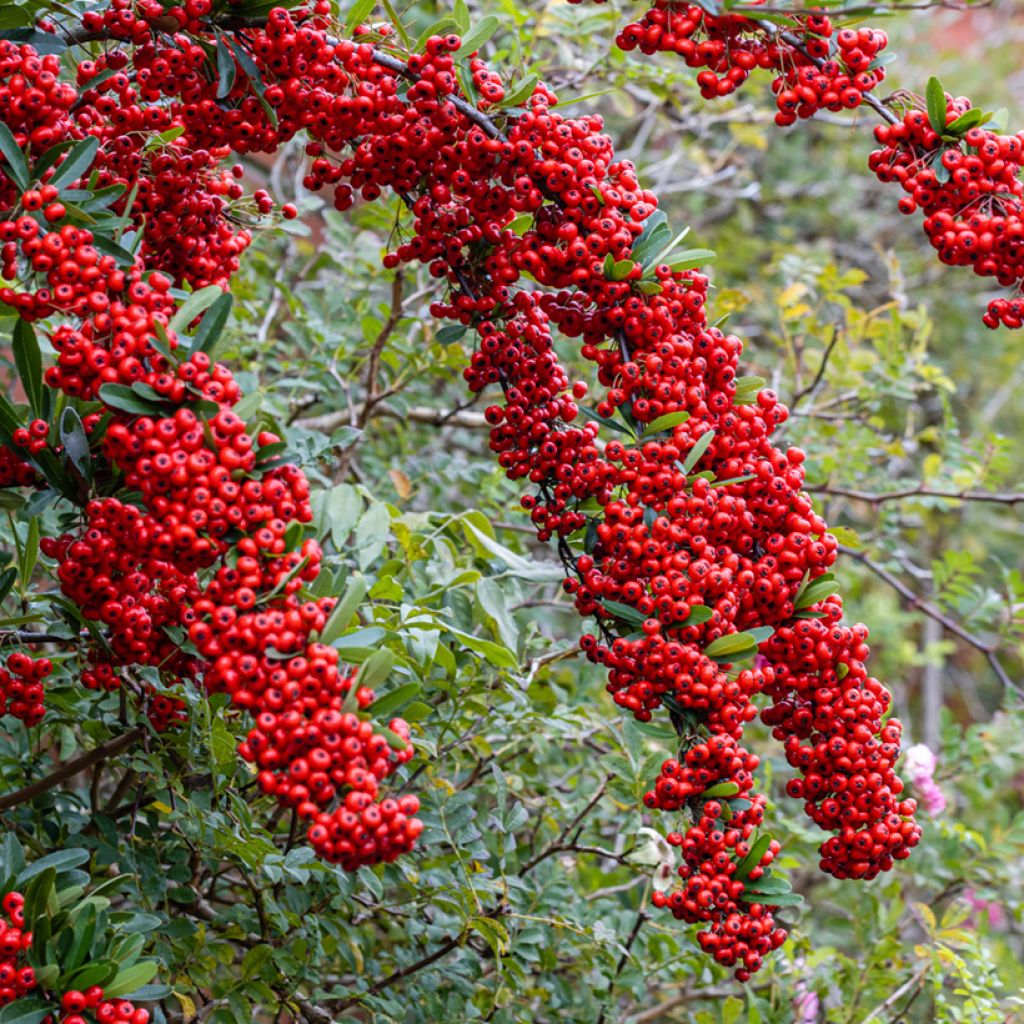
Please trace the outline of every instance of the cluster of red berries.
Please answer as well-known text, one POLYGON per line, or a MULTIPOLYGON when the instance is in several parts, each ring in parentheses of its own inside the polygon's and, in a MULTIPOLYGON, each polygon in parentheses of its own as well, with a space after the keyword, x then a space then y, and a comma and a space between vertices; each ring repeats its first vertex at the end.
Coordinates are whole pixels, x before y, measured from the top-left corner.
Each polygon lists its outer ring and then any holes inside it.
MULTIPOLYGON (((975 125, 960 134, 945 138, 932 125, 926 112, 910 109, 897 124, 876 126, 875 135, 882 148, 871 153, 868 166, 882 182, 897 182, 906 194, 897 204, 903 214, 923 213, 923 228, 943 264, 972 267, 978 276, 995 277, 1001 285, 1016 288, 1018 296, 1024 279, 1024 185, 1019 176, 1024 160, 1024 132, 1009 136, 975 125)), ((1024 299, 993 299, 983 319, 986 325, 1019 328, 1024 324, 1024 299)), ((973 109, 969 99, 947 97, 946 126, 973 109)))
POLYGON ((103 987, 91 986, 83 991, 69 990, 62 995, 60 1002, 63 1013, 50 1015, 44 1019, 44 1024, 90 1024, 90 1019, 98 1024, 149 1024, 151 1014, 143 1008, 137 1008, 131 1001, 124 999, 105 999, 103 987), (87 1011, 91 1017, 83 1015, 87 1011))
POLYGON ((868 676, 864 663, 869 653, 864 626, 841 626, 842 604, 834 597, 819 606, 824 617, 780 628, 764 647, 774 666, 774 682, 764 688, 775 702, 762 716, 773 729, 773 735, 784 742, 788 762, 804 776, 786 784, 789 796, 804 799, 806 812, 823 829, 837 832, 821 847, 821 869, 839 877, 873 878, 892 867, 894 860, 905 859, 920 839, 921 829, 913 820, 917 801, 900 797, 904 787, 894 770, 900 750, 901 725, 896 719, 882 720, 891 705, 891 694, 875 679, 868 676))
POLYGON ((694 4, 660 0, 638 22, 625 26, 616 38, 617 45, 626 52, 639 48, 643 53, 672 52, 682 56, 689 67, 706 69, 697 74, 697 83, 704 97, 710 99, 730 94, 743 84, 755 68, 775 72, 773 86, 779 110, 775 120, 781 127, 811 116, 820 109, 838 110, 855 108, 884 78, 885 70, 875 59, 888 42, 885 33, 871 28, 835 30, 829 18, 822 14, 809 14, 793 19, 795 23, 783 33, 775 26, 735 14, 713 15, 694 4))
MULTIPOLYGON (((882 182, 898 182, 908 194, 897 204, 903 214, 924 213, 923 228, 943 264, 972 267, 979 276, 995 278, 1002 286, 1015 289, 1012 296, 992 299, 982 319, 987 327, 1024 327, 1024 190, 1019 175, 1024 159, 1024 132, 1008 135, 985 129, 977 121, 952 135, 939 131, 924 111, 913 107, 898 121, 877 126, 874 133, 882 148, 871 153, 868 166, 882 182)), ((777 72, 772 85, 778 108, 776 123, 784 127, 824 109, 839 111, 858 107, 886 76, 880 54, 887 44, 885 32, 870 28, 835 30, 828 17, 818 12, 801 16, 783 30, 769 22, 737 14, 711 15, 697 5, 660 0, 641 20, 622 29, 616 40, 621 49, 679 53, 691 68, 705 68, 696 78, 705 99, 732 93, 756 67, 777 72)), ((946 128, 973 109, 970 99, 947 97, 946 128)))
MULTIPOLYGON (((10 891, 3 896, 0 918, 0 1006, 5 1006, 38 988, 35 971, 32 967, 19 962, 32 945, 32 932, 25 930, 24 897, 20 892, 10 891)), ((61 1010, 43 1017, 44 1024, 89 1024, 91 1020, 99 1024, 149 1024, 151 1013, 124 999, 104 999, 104 989, 98 986, 91 986, 84 991, 72 990, 65 992, 60 998, 61 1010), (83 1011, 88 1011, 91 1017, 84 1016, 83 1011)))
MULTIPOLYGON (((102 501, 82 529, 46 550, 61 561, 62 581, 98 616, 131 598, 131 636, 119 636, 121 663, 152 663, 184 627, 192 647, 179 668, 254 717, 240 754, 257 766, 259 787, 297 810, 320 854, 349 868, 392 858, 412 846, 420 830, 416 797, 388 798, 379 784, 413 753, 404 722, 394 720, 389 737, 366 720, 374 696, 341 667, 336 650, 316 642, 333 602, 303 599, 301 589, 319 574, 320 550, 290 527, 310 521, 308 484, 299 470, 258 454, 279 439, 252 433, 232 410, 240 395, 228 371, 194 357, 177 361, 171 285, 228 278, 238 254, 220 225, 239 190, 215 169, 226 154, 271 150, 305 130, 309 188, 332 190, 335 208, 397 192, 413 211, 413 230, 384 263, 420 262, 451 288, 431 313, 475 330, 480 344, 464 374, 471 391, 497 384, 503 400, 487 409, 492 447, 509 476, 530 486, 522 501, 541 538, 556 538, 579 613, 597 618, 599 635, 582 640, 588 658, 607 667, 614 700, 643 721, 666 711, 681 733, 680 757, 667 762, 647 802, 654 808, 688 812, 693 824, 671 835, 683 853, 679 889, 659 899, 680 918, 705 924, 701 945, 745 979, 784 938, 767 905, 745 884, 762 876, 779 849, 775 843, 737 877, 764 817, 764 798, 751 794, 756 759, 739 744, 758 692, 767 691, 779 706, 827 690, 837 712, 808 755, 793 747, 795 766, 821 776, 834 740, 846 743, 829 776, 845 773, 850 799, 800 789, 815 820, 838 833, 822 847, 823 864, 837 875, 864 876, 887 864, 871 833, 895 857, 917 842, 911 803, 895 801, 893 723, 880 723, 881 688, 863 681, 857 696, 834 693, 832 683, 864 638, 830 630, 814 642, 815 667, 803 669, 801 640, 764 642, 773 629, 786 638, 806 613, 832 616, 839 599, 797 611, 800 590, 831 567, 838 546, 804 492, 803 452, 777 450, 770 438, 788 414, 771 390, 742 398, 736 382, 742 342, 707 323, 707 277, 633 259, 658 203, 617 155, 598 117, 565 118, 548 88, 537 85, 524 110, 490 119, 467 108, 455 69, 459 36, 433 37, 405 64, 375 49, 364 26, 340 42, 329 35, 322 14, 272 10, 263 26, 240 29, 236 36, 260 74, 260 95, 240 64, 228 88, 205 54, 217 42, 195 6, 177 23, 200 38, 151 31, 166 9, 125 2, 89 16, 86 29, 135 43, 131 57, 112 47, 101 66, 116 73, 92 88, 100 61, 83 72, 87 92, 68 136, 78 138, 83 124, 103 142, 96 162, 119 184, 146 180, 147 197, 173 189, 186 155, 200 180, 187 233, 143 245, 137 266, 72 280, 59 308, 78 317, 51 332, 58 358, 46 381, 72 395, 94 398, 103 383, 134 384, 168 409, 165 416, 135 416, 114 409, 102 448, 146 506, 136 518, 102 501), (600 445, 598 421, 579 422, 585 385, 571 385, 553 347, 553 328, 577 340, 607 391, 596 411, 629 438, 600 445), (164 162, 121 148, 114 125, 183 129, 164 162), (857 778, 885 814, 863 810, 857 778), (846 712, 873 694, 853 726, 846 712), (142 547, 123 540, 129 518, 142 547), (153 572, 153 559, 169 565, 166 579, 153 572), (541 287, 516 288, 525 273, 541 287), (722 800, 701 795, 721 785, 722 800)), ((11 299, 29 317, 54 306, 52 273, 68 261, 63 249, 55 267, 33 268, 11 299)), ((746 33, 703 23, 693 55, 711 70, 746 33)), ((836 46, 865 75, 882 38, 857 35, 836 46)), ((800 24, 809 51, 828 53, 828 20, 812 14, 800 24)), ((470 66, 484 107, 500 98, 498 78, 475 58, 470 66)), ((91 234, 51 231, 92 269, 91 234)), ((118 665, 97 660, 94 685, 115 685, 118 665)), ((65 126, 64 107, 39 117, 65 126)), ((765 65, 788 74, 778 50, 765 65)))
POLYGON ((22 651, 15 651, 8 656, 5 667, 0 669, 0 716, 8 714, 31 726, 38 724, 45 715, 43 680, 52 673, 52 662, 47 658, 34 659, 22 651))
POLYGON ((34 467, 30 464, 17 452, 5 445, 0 445, 0 487, 31 487, 38 481, 38 475, 34 467))
POLYGON ((5 1006, 34 989, 37 984, 33 968, 21 962, 22 956, 32 945, 32 933, 25 930, 24 905, 24 896, 16 891, 10 891, 3 896, 0 918, 0 1006, 5 1006))

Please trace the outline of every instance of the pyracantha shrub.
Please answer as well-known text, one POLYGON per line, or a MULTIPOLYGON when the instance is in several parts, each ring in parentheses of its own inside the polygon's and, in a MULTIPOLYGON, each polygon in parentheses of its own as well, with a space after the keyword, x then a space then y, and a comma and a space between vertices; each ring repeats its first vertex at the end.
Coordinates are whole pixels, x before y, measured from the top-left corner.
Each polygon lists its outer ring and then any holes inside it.
MULTIPOLYGON (((3 415, 4 469, 16 487, 55 479, 78 510, 72 527, 41 542, 66 596, 104 637, 85 637, 87 688, 126 687, 131 666, 158 668, 166 682, 224 694, 253 724, 238 753, 256 768, 258 785, 305 821, 310 845, 347 869, 391 860, 412 848, 420 832, 415 795, 390 796, 385 780, 414 754, 405 722, 374 722, 374 696, 322 641, 336 600, 311 595, 322 553, 303 528, 313 519, 306 476, 281 457, 281 438, 238 415, 241 387, 205 350, 212 324, 227 314, 222 293, 252 236, 238 220, 272 212, 265 192, 246 208, 233 159, 275 149, 302 134, 308 159, 305 186, 329 194, 336 210, 396 193, 412 212, 412 231, 384 258, 386 268, 421 262, 440 283, 432 313, 477 338, 464 378, 471 393, 492 390, 490 446, 509 478, 519 481, 539 539, 556 543, 578 613, 597 622, 581 641, 587 658, 607 669, 608 691, 638 721, 667 717, 680 738, 644 803, 669 815, 669 840, 683 852, 677 887, 655 899, 680 919, 701 924, 700 945, 745 981, 786 937, 773 914, 798 899, 770 868, 780 848, 765 830, 765 798, 753 792, 757 759, 741 744, 757 698, 796 775, 788 791, 825 832, 820 867, 840 878, 872 878, 909 854, 921 834, 895 771, 900 731, 886 689, 867 673, 867 629, 845 625, 832 569, 839 546, 804 490, 804 453, 771 440, 789 413, 760 379, 737 376, 743 343, 709 322, 701 252, 679 253, 656 198, 616 154, 598 116, 563 116, 550 89, 537 83, 519 113, 494 109, 505 93, 499 77, 470 54, 477 99, 464 95, 455 66, 459 35, 429 37, 422 53, 400 55, 387 26, 360 25, 340 39, 323 3, 241 24, 216 21, 209 5, 119 0, 85 14, 72 39, 107 41, 103 54, 78 63, 75 86, 61 80, 59 59, 11 41, 0 41, 0 108, 7 131, 0 185, 3 299, 20 315, 22 345, 44 333, 56 356, 44 379, 81 418, 82 432, 52 448, 11 409, 3 415), (569 379, 552 345, 555 331, 577 342, 601 390, 593 409, 580 404, 592 388, 569 379), (91 196, 92 227, 72 210, 83 191, 91 196), (114 241, 112 223, 135 232, 134 252, 114 241)), ((750 41, 743 61, 776 69, 782 117, 854 101, 882 77, 868 69, 884 35, 836 36, 844 57, 825 78, 750 41)), ((715 26, 685 7, 686 26, 665 6, 644 32, 645 47, 666 47, 665 27, 690 44, 720 93, 724 40, 750 36, 746 24, 715 26)), ((185 704, 171 693, 133 689, 158 731, 182 722, 185 704)), ((832 36, 827 18, 801 22, 809 44, 832 36)))

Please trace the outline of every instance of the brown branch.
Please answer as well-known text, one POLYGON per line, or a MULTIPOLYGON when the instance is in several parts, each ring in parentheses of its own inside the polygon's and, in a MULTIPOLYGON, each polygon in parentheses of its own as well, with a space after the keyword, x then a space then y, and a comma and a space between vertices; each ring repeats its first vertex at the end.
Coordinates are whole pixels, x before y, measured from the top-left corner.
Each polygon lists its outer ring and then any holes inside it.
POLYGON ((539 863, 558 852, 570 848, 565 845, 568 837, 580 824, 600 800, 603 796, 613 775, 607 775, 599 788, 584 807, 551 843, 535 856, 530 859, 520 868, 518 875, 522 877, 534 868, 539 863))
POLYGON ((145 727, 140 725, 68 761, 43 778, 29 785, 0 797, 0 811, 15 807, 27 802, 57 786, 100 761, 110 758, 137 742, 147 733, 145 727))
POLYGON ((388 317, 382 326, 374 342, 369 355, 365 380, 367 396, 358 419, 357 427, 363 428, 370 416, 374 407, 384 397, 379 388, 377 378, 382 353, 403 313, 404 279, 403 273, 400 269, 395 275, 392 282, 390 308, 388 317))
POLYGON ((822 381, 829 361, 833 351, 839 339, 841 333, 837 328, 833 328, 833 334, 825 350, 814 378, 809 385, 799 390, 794 396, 790 404, 792 411, 802 399, 813 392, 822 381))
POLYGON ((950 501, 968 501, 1012 505, 1024 503, 1024 492, 991 492, 979 490, 946 491, 918 485, 913 487, 885 492, 874 492, 838 487, 805 485, 805 490, 812 493, 838 497, 844 497, 874 505, 920 497, 942 499, 950 501))
POLYGON ((918 611, 942 625, 946 630, 970 646, 984 654, 990 666, 1002 685, 1024 696, 1024 691, 1012 681, 1000 663, 996 653, 998 648, 984 641, 966 629, 935 606, 916 593, 892 573, 865 553, 840 544, 839 551, 861 563, 898 593, 907 603, 910 608, 918 611))
MULTIPOLYGON (((374 414, 395 419, 404 420, 436 426, 445 426, 450 425, 478 429, 489 427, 484 414, 471 411, 458 411, 452 412, 425 407, 416 407, 403 411, 394 410, 378 404, 374 414)), ((304 429, 328 433, 350 421, 350 414, 346 411, 336 411, 318 416, 296 420, 295 425, 304 429)), ((366 406, 359 406, 357 410, 357 417, 361 415, 366 406)))

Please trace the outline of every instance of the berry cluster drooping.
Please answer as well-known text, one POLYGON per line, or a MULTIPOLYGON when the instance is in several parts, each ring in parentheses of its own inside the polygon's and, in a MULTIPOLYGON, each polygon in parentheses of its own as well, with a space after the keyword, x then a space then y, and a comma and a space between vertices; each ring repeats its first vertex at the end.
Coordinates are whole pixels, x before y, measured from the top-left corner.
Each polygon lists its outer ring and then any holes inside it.
MULTIPOLYGON (((380 784, 413 753, 406 724, 372 725, 373 697, 319 640, 334 601, 301 593, 319 575, 320 549, 301 529, 312 519, 306 477, 276 456, 280 439, 237 416, 239 388, 227 369, 182 348, 172 287, 227 282, 249 237, 230 231, 229 203, 243 203, 234 173, 219 170, 230 155, 269 151, 305 133, 308 189, 327 191, 337 210, 393 192, 411 209, 412 227, 384 264, 420 263, 448 287, 431 312, 473 331, 479 343, 464 373, 470 391, 501 391, 486 413, 498 463, 527 489, 522 501, 541 539, 555 539, 577 609, 598 624, 581 642, 588 659, 606 667, 613 700, 642 721, 665 714, 681 739, 645 802, 682 820, 671 839, 684 853, 678 889, 657 899, 679 918, 702 924, 701 946, 746 979, 785 936, 774 920, 781 880, 768 876, 779 845, 761 833, 766 801, 752 792, 757 761, 740 743, 762 691, 796 769, 828 778, 827 790, 800 781, 809 814, 835 835, 822 844, 822 866, 840 876, 868 877, 911 849, 919 836, 892 770, 899 726, 879 720, 889 698, 863 671, 863 632, 837 627, 841 601, 813 598, 836 558, 837 544, 803 492, 803 452, 776 448, 770 437, 788 415, 774 393, 738 379, 742 342, 707 322, 707 277, 662 260, 665 218, 629 163, 618 159, 598 117, 564 117, 551 90, 539 83, 519 113, 491 110, 505 87, 454 35, 435 36, 403 61, 373 45, 387 34, 363 25, 340 41, 329 33, 324 2, 307 11, 272 10, 263 24, 227 28, 248 56, 231 77, 210 64, 219 39, 209 9, 120 1, 83 19, 85 33, 128 43, 79 66, 80 99, 58 93, 33 114, 48 134, 38 145, 24 121, 14 120, 15 140, 33 156, 53 141, 85 141, 113 205, 141 231, 138 258, 121 266, 92 231, 24 213, 25 189, 3 177, 5 262, 18 273, 1 296, 30 321, 57 311, 70 315, 49 334, 57 358, 45 381, 72 398, 101 401, 111 419, 89 456, 115 471, 140 508, 111 488, 85 503, 79 528, 45 542, 67 594, 110 631, 109 651, 94 652, 86 685, 116 688, 124 665, 168 666, 253 717, 241 756, 256 766, 259 786, 306 819, 310 844, 347 868, 391 859, 411 847, 420 831, 416 797, 389 798, 380 784), (570 382, 552 344, 555 330, 577 341, 605 391, 592 411, 579 406, 588 386, 570 382), (157 221, 171 194, 188 209, 180 231, 157 221), (462 92, 455 59, 466 57, 479 97, 475 106, 462 92), (811 641, 798 632, 816 615, 830 627, 811 641), (147 132, 181 132, 147 149, 147 132), (805 704, 824 709, 805 730, 805 704)), ((5 44, 0 89, 36 54, 5 44)), ((854 64, 884 40, 858 36, 838 45, 854 64)), ((829 35, 824 18, 807 18, 808 45, 829 35)), ((719 50, 705 47, 703 65, 721 71, 719 50)), ((41 176, 44 187, 63 164, 60 156, 41 176)), ((270 197, 255 195, 256 211, 268 212, 270 197)))
POLYGON ((777 125, 792 125, 797 118, 809 118, 820 109, 835 111, 856 108, 883 79, 886 71, 875 59, 888 42, 885 33, 871 28, 835 30, 829 18, 822 14, 797 15, 784 33, 775 27, 738 14, 711 15, 695 4, 659 0, 639 22, 625 26, 615 39, 620 48, 627 51, 639 49, 644 53, 671 52, 682 56, 689 67, 706 69, 697 74, 697 83, 704 98, 711 99, 733 93, 757 68, 775 73, 772 86, 778 101, 777 125))
MULTIPOLYGON (((934 116, 917 101, 899 119, 878 100, 870 101, 886 122, 874 130, 881 148, 870 155, 868 166, 882 182, 898 182, 908 194, 897 204, 902 213, 923 212, 923 228, 943 263, 972 267, 978 276, 993 277, 1013 294, 990 301, 982 320, 989 327, 1022 328, 1024 321, 1024 187, 1019 176, 1024 159, 1024 131, 1004 135, 991 118, 964 97, 946 97, 934 116)), ((751 15, 710 14, 697 4, 658 0, 639 22, 626 25, 617 36, 617 45, 625 51, 670 52, 682 56, 689 67, 704 69, 696 77, 702 96, 709 99, 730 94, 758 68, 775 72, 776 124, 788 126, 821 110, 857 109, 886 76, 882 52, 888 41, 885 33, 872 27, 836 29, 825 14, 793 12, 783 25, 751 15)), ((885 101, 891 107, 907 106, 908 93, 885 101)), ((933 78, 928 91, 943 92, 933 78)))
POLYGON ((0 916, 0 1006, 5 1006, 34 989, 36 984, 35 970, 24 962, 24 955, 32 945, 32 933, 25 930, 24 897, 20 892, 10 891, 3 896, 2 903, 3 912, 0 916))
POLYGON ((992 300, 983 319, 986 325, 1019 328, 1024 324, 1024 300, 1018 296, 1024 279, 1024 184, 1019 177, 1024 160, 1024 131, 1011 136, 981 127, 984 115, 965 98, 946 97, 945 132, 936 131, 924 110, 908 110, 897 124, 876 126, 875 135, 882 148, 871 153, 868 165, 881 182, 895 182, 907 193, 897 204, 903 214, 923 213, 923 228, 943 264, 972 267, 977 276, 995 277, 1002 286, 1016 288, 1017 298, 992 300))

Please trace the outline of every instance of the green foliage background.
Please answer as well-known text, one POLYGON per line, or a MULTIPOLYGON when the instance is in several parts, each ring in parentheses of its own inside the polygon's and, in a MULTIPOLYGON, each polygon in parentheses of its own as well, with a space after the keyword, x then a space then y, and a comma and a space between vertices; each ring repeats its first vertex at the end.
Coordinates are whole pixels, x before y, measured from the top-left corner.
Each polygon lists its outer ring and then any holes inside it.
MULTIPOLYGON (((366 582, 369 594, 340 644, 353 664, 386 646, 396 667, 378 686, 413 724, 417 751, 401 786, 422 796, 427 827, 416 853, 389 867, 348 875, 314 860, 234 755, 246 723, 193 692, 187 729, 144 741, 2 817, 5 886, 46 855, 63 902, 53 917, 78 939, 93 921, 81 962, 154 963, 157 1021, 602 1022, 790 1023, 807 991, 821 997, 817 1019, 831 1023, 1018 1020, 1024 977, 1024 716, 981 648, 988 648, 1015 685, 1024 651, 1018 505, 917 496, 873 502, 847 493, 1017 491, 1021 477, 1021 335, 982 328, 983 285, 937 264, 916 225, 895 213, 895 196, 867 176, 868 114, 776 130, 765 85, 751 82, 736 100, 708 107, 682 64, 618 53, 611 40, 632 7, 479 0, 469 12, 501 20, 487 56, 514 79, 537 72, 580 111, 600 109, 620 150, 636 162, 675 226, 692 225, 688 242, 717 250, 712 310, 747 340, 746 372, 763 375, 796 410, 785 437, 809 451, 809 481, 850 553, 839 566, 849 613, 872 626, 875 672, 892 687, 909 739, 936 747, 947 811, 925 821, 924 841, 911 860, 872 884, 834 883, 815 871, 818 836, 783 793, 787 765, 764 727, 751 728, 784 868, 807 902, 787 915, 792 939, 745 989, 711 966, 670 915, 649 915, 650 870, 627 858, 651 823, 639 799, 671 747, 670 732, 626 721, 607 697, 600 673, 575 656, 579 627, 551 552, 533 543, 527 518, 487 450, 482 404, 470 405, 460 377, 467 347, 428 317, 436 286, 426 274, 382 272, 379 256, 403 229, 398 205, 360 209, 342 218, 301 192, 301 150, 248 170, 283 202, 296 197, 305 219, 259 238, 236 285, 236 312, 221 348, 257 406, 281 425, 316 486, 315 505, 333 594, 366 582), (893 578, 920 599, 916 606, 890 584, 893 578)), ((1010 4, 975 12, 915 11, 884 19, 899 58, 887 83, 920 91, 929 73, 988 107, 1009 106, 1023 24, 1010 4)), ((61 654, 44 726, 0 733, 0 789, 12 791, 134 723, 118 695, 97 698, 74 685, 76 659, 61 654)), ((47 562, 27 563, 31 515, 12 508, 2 544, 19 572, 0 629, 32 628, 54 617, 47 562)), ((413 36, 450 12, 446 3, 418 2, 400 13, 413 36)), ((583 380, 590 370, 564 345, 563 356, 583 380)))

